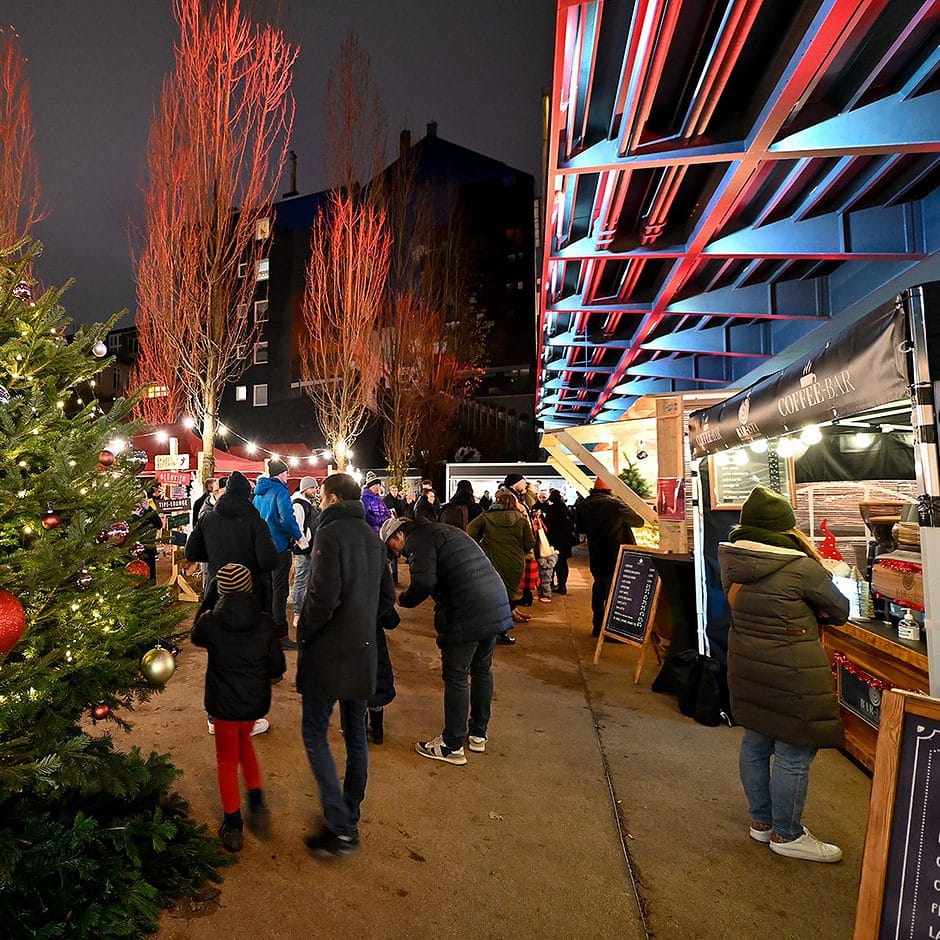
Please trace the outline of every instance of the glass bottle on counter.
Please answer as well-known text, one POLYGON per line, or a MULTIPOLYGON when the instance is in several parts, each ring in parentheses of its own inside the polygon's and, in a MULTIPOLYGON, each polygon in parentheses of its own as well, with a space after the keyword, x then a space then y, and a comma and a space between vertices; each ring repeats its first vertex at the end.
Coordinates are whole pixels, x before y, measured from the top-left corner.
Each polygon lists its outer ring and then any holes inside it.
POLYGON ((912 641, 918 641, 920 638, 920 628, 910 609, 906 609, 904 615, 898 624, 898 635, 900 639, 912 641))

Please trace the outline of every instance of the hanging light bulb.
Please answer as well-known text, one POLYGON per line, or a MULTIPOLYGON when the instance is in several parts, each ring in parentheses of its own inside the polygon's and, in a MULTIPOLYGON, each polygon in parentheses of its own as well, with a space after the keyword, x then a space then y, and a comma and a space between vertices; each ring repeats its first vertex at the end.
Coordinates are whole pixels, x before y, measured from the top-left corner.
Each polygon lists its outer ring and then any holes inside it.
POLYGON ((741 467, 746 466, 749 462, 748 454, 744 448, 736 449, 736 452, 733 457, 733 461, 735 465, 741 467))
POLYGON ((871 446, 874 440, 874 436, 872 434, 865 432, 858 432, 853 435, 853 444, 859 448, 866 448, 871 446))
POLYGON ((792 438, 784 437, 779 439, 777 446, 778 455, 784 458, 788 458, 795 455, 795 450, 794 446, 795 442, 792 438))
POLYGON ((248 442, 247 447, 248 452, 252 454, 256 452, 257 448, 256 444, 252 442, 248 442))
POLYGON ((187 429, 191 429, 196 425, 194 420, 191 416, 187 416, 183 418, 182 423, 183 427, 187 429))
POLYGON ((224 436, 228 434, 228 428, 223 424, 219 424, 217 427, 217 432, 219 436, 224 436))
POLYGON ((803 444, 810 446, 817 444, 822 440, 822 430, 816 425, 810 425, 801 432, 799 439, 803 444))
POLYGON ((323 451, 323 456, 324 460, 328 462, 332 460, 333 455, 331 450, 328 449, 323 451))
POLYGON ((715 455, 715 461, 716 465, 721 466, 727 466, 730 462, 730 458, 726 452, 720 452, 715 455))
POLYGON ((167 431, 161 430, 156 433, 156 438, 158 442, 162 443, 166 443, 168 440, 168 436, 167 431))
POLYGON ((765 439, 759 439, 752 442, 750 446, 751 451, 756 454, 762 454, 768 452, 768 441, 765 439))

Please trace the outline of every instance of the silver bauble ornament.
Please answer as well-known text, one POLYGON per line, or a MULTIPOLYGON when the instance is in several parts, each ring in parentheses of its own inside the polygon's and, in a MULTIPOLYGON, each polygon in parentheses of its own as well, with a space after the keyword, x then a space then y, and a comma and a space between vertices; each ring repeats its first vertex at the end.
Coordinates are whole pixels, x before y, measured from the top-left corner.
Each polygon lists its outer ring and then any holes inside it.
POLYGON ((171 677, 176 667, 175 659, 170 651, 158 646, 144 654, 141 661, 141 670, 145 678, 151 683, 157 685, 162 685, 171 677))
POLYGON ((108 354, 107 345, 102 341, 100 340, 93 345, 92 350, 93 355, 98 358, 102 358, 108 354))

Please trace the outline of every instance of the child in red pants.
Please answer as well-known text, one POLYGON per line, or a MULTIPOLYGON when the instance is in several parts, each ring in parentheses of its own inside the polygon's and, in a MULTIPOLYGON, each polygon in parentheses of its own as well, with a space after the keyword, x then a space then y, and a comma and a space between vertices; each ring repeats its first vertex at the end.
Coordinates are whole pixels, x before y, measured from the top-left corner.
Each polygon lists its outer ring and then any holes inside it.
POLYGON ((241 814, 238 768, 241 764, 249 797, 249 813, 260 823, 267 817, 259 768, 251 738, 254 721, 266 715, 271 704, 271 683, 281 680, 287 665, 271 616, 262 610, 254 592, 251 572, 243 565, 227 564, 217 572, 218 602, 198 617, 191 632, 192 643, 207 648, 208 658, 205 686, 205 708, 214 718, 218 780, 224 817, 218 834, 227 851, 239 851, 243 844, 243 822, 241 814))

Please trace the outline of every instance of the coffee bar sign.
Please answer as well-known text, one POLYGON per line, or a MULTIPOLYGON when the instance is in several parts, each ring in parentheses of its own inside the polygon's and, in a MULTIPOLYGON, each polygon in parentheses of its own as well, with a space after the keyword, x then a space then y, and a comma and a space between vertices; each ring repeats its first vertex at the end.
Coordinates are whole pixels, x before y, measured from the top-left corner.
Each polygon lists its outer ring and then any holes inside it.
POLYGON ((713 407, 691 413, 689 420, 689 434, 693 457, 697 458, 759 439, 773 437, 800 429, 808 425, 857 414, 877 405, 906 397, 908 392, 903 347, 906 336, 905 316, 893 307, 881 308, 831 339, 817 351, 713 407))

